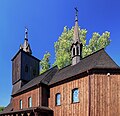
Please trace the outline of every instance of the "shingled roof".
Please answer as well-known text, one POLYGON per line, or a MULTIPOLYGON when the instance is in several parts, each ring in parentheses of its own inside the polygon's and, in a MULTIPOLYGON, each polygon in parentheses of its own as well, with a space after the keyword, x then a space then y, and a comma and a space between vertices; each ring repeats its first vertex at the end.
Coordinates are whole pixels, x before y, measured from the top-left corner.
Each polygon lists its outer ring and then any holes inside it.
POLYGON ((35 86, 41 84, 39 83, 43 83, 47 85, 49 83, 53 76, 56 72, 58 68, 56 66, 52 68, 44 73, 33 79, 26 84, 20 89, 15 93, 13 95, 17 94, 31 88, 35 86))
POLYGON ((7 112, 11 112, 13 109, 13 107, 11 101, 9 105, 8 103, 8 106, 4 108, 5 109, 1 112, 0 113, 1 114, 3 114, 7 112))
POLYGON ((116 68, 118 69, 119 67, 110 57, 105 51, 106 50, 102 49, 82 59, 79 63, 75 65, 71 65, 58 71, 57 72, 52 79, 49 84, 50 85, 51 85, 64 80, 74 76, 82 73, 88 70, 95 68, 112 68, 116 69, 116 68))
POLYGON ((26 113, 24 112, 29 113, 30 113, 34 111, 35 112, 39 110, 39 111, 43 112, 47 111, 48 112, 53 112, 52 109, 48 108, 50 107, 42 106, 38 106, 40 107, 32 107, 18 110, 11 109, 13 110, 8 110, 10 108, 6 107, 9 108, 6 110, 2 110, 4 111, 0 112, 0 116, 1 116, 5 115, 4 116, 8 115, 6 116, 15 114, 19 113, 17 114, 22 113, 26 113))
POLYGON ((120 69, 120 68, 110 57, 105 51, 106 50, 102 49, 82 59, 78 64, 74 65, 70 65, 64 68, 59 70, 57 67, 54 67, 47 71, 41 75, 33 79, 22 87, 21 89, 17 91, 14 95, 27 90, 27 89, 31 89, 30 88, 35 86, 41 83, 43 83, 47 85, 52 85, 58 82, 60 82, 74 76, 82 73, 89 70, 95 68, 93 69, 97 68, 106 69, 104 68, 109 69, 120 69))

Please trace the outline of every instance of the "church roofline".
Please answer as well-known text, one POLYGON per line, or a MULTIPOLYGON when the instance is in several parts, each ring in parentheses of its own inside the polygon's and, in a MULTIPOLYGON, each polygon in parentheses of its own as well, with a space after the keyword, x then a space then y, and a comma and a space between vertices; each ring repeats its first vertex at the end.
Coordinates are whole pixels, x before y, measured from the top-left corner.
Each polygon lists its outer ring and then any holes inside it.
POLYGON ((94 67, 96 68, 92 68, 84 71, 80 73, 73 76, 67 78, 59 81, 51 84, 50 82, 49 86, 50 88, 63 84, 71 81, 76 80, 80 78, 83 78, 88 75, 95 74, 106 74, 107 76, 107 73, 114 74, 120 74, 120 68, 108 68, 94 67))
POLYGON ((49 82, 45 82, 47 81, 45 80, 50 81, 51 79, 57 71, 59 69, 57 68, 59 67, 55 66, 51 68, 45 72, 36 77, 30 81, 26 84, 20 89, 15 93, 10 96, 16 96, 20 94, 22 94, 28 91, 32 91, 31 90, 41 86, 42 85, 46 85, 47 87, 49 82))
POLYGON ((22 52, 31 57, 39 61, 39 62, 42 61, 32 55, 24 51, 22 50, 24 49, 19 49, 19 50, 16 54, 11 60, 12 62, 20 52, 22 52))
POLYGON ((107 71, 114 74, 114 73, 117 74, 117 73, 120 74, 120 68, 111 58, 105 51, 104 48, 101 49, 85 57, 77 64, 72 66, 73 65, 70 65, 61 69, 57 69, 54 73, 55 74, 51 75, 54 70, 51 70, 57 68, 57 66, 54 67, 45 72, 29 82, 25 85, 26 87, 23 89, 22 87, 17 93, 11 96, 17 96, 15 95, 21 94, 27 91, 30 91, 35 88, 41 85, 41 84, 45 84, 46 85, 50 87, 55 86, 59 84, 65 83, 65 82, 78 79, 78 78, 75 77, 77 76, 84 77, 84 75, 88 74, 88 72, 101 73, 99 72, 106 74, 107 74, 107 71), (46 82, 45 80, 49 78, 50 75, 49 83, 48 81, 47 85, 45 82, 46 82), (82 67, 80 69, 82 70, 78 70, 77 71, 78 67, 82 67), (100 64, 102 63, 100 62, 105 63, 104 65, 100 64), (86 68, 84 65, 82 64, 86 64, 86 68), (106 61, 107 59, 107 63, 106 65, 106 61), (35 82, 33 85, 33 81, 35 82), (96 57, 95 58, 95 59, 92 58, 96 57), (30 86, 26 86, 28 85, 30 85, 30 86), (105 59, 102 58, 104 57, 105 59), (53 80, 56 79, 58 80, 53 80), (79 75, 81 75, 83 76, 81 76, 79 75), (63 78, 64 77, 66 78, 63 78))
POLYGON ((113 72, 117 73, 117 70, 119 74, 120 72, 120 68, 112 59, 105 51, 104 48, 101 49, 87 56, 82 59, 81 60, 80 62, 74 65, 70 65, 66 67, 65 67, 57 72, 54 76, 49 84, 50 85, 55 85, 53 84, 58 83, 68 79, 77 75, 80 75, 84 73, 89 70, 96 70, 100 69, 105 72, 104 69, 113 71, 113 72))

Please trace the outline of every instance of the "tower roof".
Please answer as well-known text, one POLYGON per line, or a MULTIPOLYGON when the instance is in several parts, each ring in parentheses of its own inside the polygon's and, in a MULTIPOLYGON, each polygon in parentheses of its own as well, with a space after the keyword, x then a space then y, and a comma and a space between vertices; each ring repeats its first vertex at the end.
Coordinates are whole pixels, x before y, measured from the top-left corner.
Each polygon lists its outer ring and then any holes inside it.
POLYGON ((74 43, 79 42, 80 42, 79 36, 79 32, 78 19, 78 10, 79 9, 75 8, 76 13, 75 16, 75 24, 74 28, 73 41, 74 43))
POLYGON ((32 54, 32 49, 31 51, 30 44, 28 42, 28 30, 29 29, 25 28, 25 33, 24 44, 22 45, 20 45, 20 49, 24 49, 22 50, 28 53, 31 54, 32 54))

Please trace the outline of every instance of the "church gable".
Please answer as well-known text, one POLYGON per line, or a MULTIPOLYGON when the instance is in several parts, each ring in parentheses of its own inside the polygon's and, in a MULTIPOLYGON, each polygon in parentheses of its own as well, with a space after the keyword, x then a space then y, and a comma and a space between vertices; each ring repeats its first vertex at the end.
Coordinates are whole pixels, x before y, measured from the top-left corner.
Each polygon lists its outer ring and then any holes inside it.
POLYGON ((98 67, 103 68, 120 68, 113 60, 104 50, 99 51, 102 53, 99 53, 99 58, 95 60, 98 60, 96 64, 96 67, 100 68, 98 67))

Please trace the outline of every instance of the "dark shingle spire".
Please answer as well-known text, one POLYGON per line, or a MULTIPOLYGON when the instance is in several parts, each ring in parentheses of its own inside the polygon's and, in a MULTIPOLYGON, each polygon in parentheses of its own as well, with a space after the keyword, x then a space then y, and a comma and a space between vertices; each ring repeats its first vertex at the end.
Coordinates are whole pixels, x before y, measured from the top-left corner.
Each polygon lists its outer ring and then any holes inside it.
POLYGON ((75 8, 76 13, 75 16, 75 23, 73 37, 73 42, 71 47, 72 57, 72 65, 74 65, 78 63, 79 61, 80 63, 80 59, 82 58, 82 45, 83 47, 82 43, 79 38, 79 32, 78 19, 78 10, 79 9, 75 8))
POLYGON ((78 19, 78 10, 79 9, 75 8, 76 13, 75 14, 75 22, 74 31, 73 40, 75 44, 77 41, 80 42, 79 36, 79 32, 78 19))

